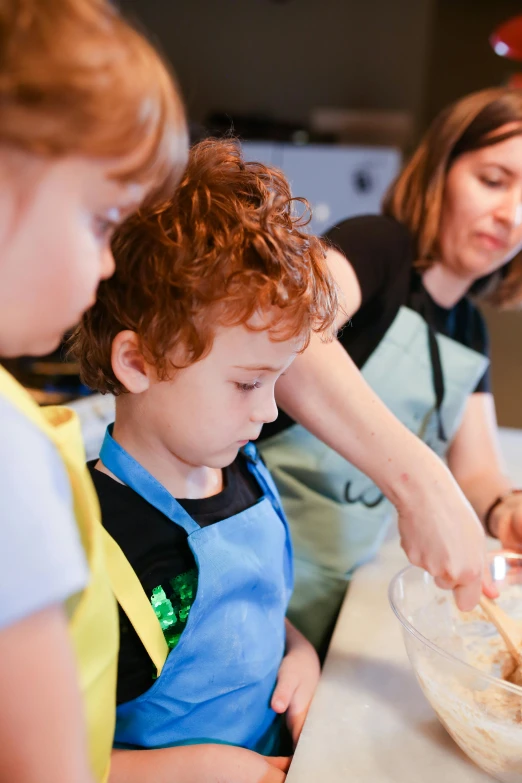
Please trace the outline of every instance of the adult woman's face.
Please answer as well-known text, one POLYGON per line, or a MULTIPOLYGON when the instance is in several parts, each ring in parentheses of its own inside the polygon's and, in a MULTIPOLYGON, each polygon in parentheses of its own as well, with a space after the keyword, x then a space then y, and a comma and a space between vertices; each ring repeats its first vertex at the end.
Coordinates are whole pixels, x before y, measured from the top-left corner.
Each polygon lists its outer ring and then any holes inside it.
MULTIPOLYGON (((472 281, 491 273, 505 264, 517 253, 522 244, 522 134, 488 147, 463 154, 452 165, 447 175, 439 234, 439 244, 442 263, 458 276, 472 281)), ((499 134, 513 127, 507 125, 499 129, 499 134)))

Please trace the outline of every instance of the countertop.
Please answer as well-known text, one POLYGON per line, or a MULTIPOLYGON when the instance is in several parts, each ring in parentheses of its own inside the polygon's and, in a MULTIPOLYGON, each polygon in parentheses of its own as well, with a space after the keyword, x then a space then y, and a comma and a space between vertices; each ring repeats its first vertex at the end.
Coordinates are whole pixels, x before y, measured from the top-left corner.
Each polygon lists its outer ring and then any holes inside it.
MULTIPOLYGON (((303 730, 287 779, 287 783, 345 783, 442 783, 490 783, 493 779, 481 771, 464 755, 442 727, 420 689, 407 659, 400 625, 389 606, 387 592, 390 579, 408 562, 399 545, 398 535, 395 528, 374 561, 358 570, 345 599, 332 640, 319 685, 303 730)), ((522 487, 522 431, 500 430, 502 449, 509 475, 522 487)))

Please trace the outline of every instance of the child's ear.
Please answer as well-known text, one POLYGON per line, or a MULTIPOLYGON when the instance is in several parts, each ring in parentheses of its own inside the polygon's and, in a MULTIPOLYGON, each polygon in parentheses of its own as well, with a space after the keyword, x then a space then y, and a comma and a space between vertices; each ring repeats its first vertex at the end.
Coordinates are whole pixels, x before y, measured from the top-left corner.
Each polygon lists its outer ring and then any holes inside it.
POLYGON ((147 390, 150 385, 150 375, 151 369, 142 354, 138 335, 129 329, 117 334, 112 343, 111 359, 113 371, 116 377, 128 392, 138 394, 147 390))

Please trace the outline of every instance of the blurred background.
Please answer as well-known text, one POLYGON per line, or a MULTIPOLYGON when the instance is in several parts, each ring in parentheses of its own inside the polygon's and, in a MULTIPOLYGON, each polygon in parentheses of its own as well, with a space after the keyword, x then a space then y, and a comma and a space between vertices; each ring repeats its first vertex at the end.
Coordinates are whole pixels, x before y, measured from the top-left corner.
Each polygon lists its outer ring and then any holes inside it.
MULTIPOLYGON (((328 161, 328 156, 303 160, 304 146, 297 160, 284 161, 285 150, 264 157, 282 166, 292 181, 295 192, 311 199, 316 210, 315 230, 325 230, 332 222, 357 212, 377 211, 382 191, 398 162, 384 151, 397 148, 406 156, 430 121, 446 104, 474 90, 507 82, 522 66, 497 55, 488 41, 492 32, 501 22, 522 12, 521 0, 334 0, 122 0, 122 5, 151 33, 173 65, 186 101, 194 134, 232 126, 244 139, 285 139, 292 144, 318 143, 379 144, 379 148, 328 161), (329 200, 325 199, 325 169, 334 175, 329 200)), ((522 312, 496 313, 486 309, 492 344, 493 382, 500 425, 522 427, 522 312)))
MULTIPOLYGON (((522 12, 522 3, 515 0, 244 0, 121 0, 120 5, 147 31, 173 65, 187 105, 193 141, 211 133, 234 131, 244 140, 248 157, 280 165, 291 180, 295 194, 307 197, 314 206, 313 229, 320 234, 338 220, 359 213, 378 212, 383 192, 433 116, 446 104, 474 90, 505 83, 522 70, 522 64, 496 55, 488 39, 499 24, 522 12)), ((491 335, 494 391, 499 422, 502 426, 522 427, 522 312, 495 313, 485 308, 491 335)), ((79 383, 74 367, 63 368, 60 353, 46 360, 20 362, 15 371, 31 387, 37 389, 43 402, 69 399, 88 393, 79 383)))

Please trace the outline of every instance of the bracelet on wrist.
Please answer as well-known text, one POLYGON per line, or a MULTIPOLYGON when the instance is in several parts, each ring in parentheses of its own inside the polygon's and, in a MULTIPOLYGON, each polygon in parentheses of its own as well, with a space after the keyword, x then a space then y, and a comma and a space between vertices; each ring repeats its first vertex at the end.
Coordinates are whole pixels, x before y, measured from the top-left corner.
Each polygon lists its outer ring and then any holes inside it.
POLYGON ((496 500, 491 504, 486 513, 484 519, 484 526, 486 531, 491 537, 496 538, 497 536, 493 534, 490 527, 491 519, 493 513, 499 505, 501 505, 506 499, 512 495, 522 493, 522 489, 513 489, 496 498, 496 500))

